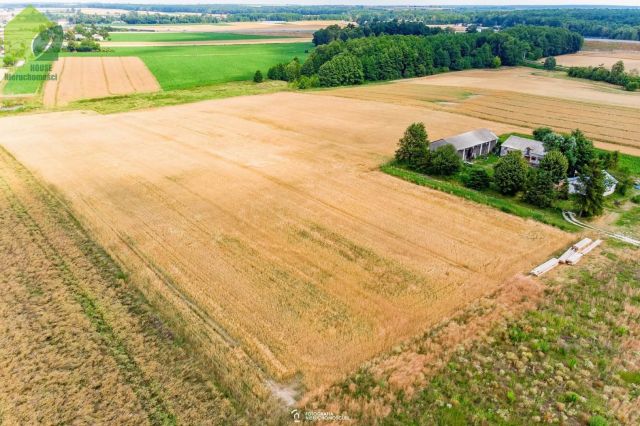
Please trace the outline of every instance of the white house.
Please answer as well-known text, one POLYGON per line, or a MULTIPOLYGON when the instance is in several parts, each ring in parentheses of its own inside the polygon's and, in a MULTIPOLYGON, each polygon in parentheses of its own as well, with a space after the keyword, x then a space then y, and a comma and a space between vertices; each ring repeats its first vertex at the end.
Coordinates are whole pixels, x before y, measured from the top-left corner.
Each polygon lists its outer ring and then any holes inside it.
POLYGON ((513 151, 520 151, 531 166, 538 166, 540 161, 545 155, 544 145, 542 142, 535 140, 512 135, 506 141, 502 143, 500 151, 500 156, 504 156, 513 151))
POLYGON ((430 150, 434 151, 438 148, 447 145, 452 145, 456 150, 460 158, 464 161, 470 161, 480 156, 489 154, 497 144, 498 136, 488 129, 477 129, 462 134, 445 138, 435 141, 429 145, 430 150))
POLYGON ((84 39, 85 38, 84 35, 76 33, 75 35, 74 33, 74 36, 75 40, 79 41, 84 39))
POLYGON ((101 35, 95 34, 91 37, 96 41, 104 41, 104 39, 101 35))
MULTIPOLYGON (((616 189, 618 182, 612 175, 607 172, 608 171, 603 170, 605 189, 603 196, 608 196, 614 193, 616 189)), ((581 193, 582 191, 582 186, 580 180, 580 176, 574 177, 568 179, 568 191, 570 194, 581 193)))

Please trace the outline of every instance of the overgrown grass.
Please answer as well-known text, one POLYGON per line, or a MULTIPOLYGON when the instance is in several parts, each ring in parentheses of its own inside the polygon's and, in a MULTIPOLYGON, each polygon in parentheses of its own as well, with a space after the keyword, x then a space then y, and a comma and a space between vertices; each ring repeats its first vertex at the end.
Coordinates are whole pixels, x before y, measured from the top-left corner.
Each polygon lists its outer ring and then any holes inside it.
POLYGON ((234 81, 251 80, 256 70, 261 70, 265 76, 269 67, 282 62, 289 62, 296 56, 303 62, 313 47, 313 43, 285 43, 281 44, 264 44, 242 45, 148 47, 114 48, 109 51, 80 53, 65 53, 61 55, 78 57, 95 56, 136 56, 141 58, 158 81, 163 90, 184 89, 194 87, 234 81))
MULTIPOLYGON (((618 169, 627 168, 631 174, 636 176, 640 176, 640 157, 631 155, 629 154, 619 153, 618 169)), ((611 152, 609 151, 596 148, 596 152, 600 153, 611 152)))
POLYGON ((626 227, 630 227, 635 226, 640 224, 640 207, 635 207, 622 213, 615 223, 617 226, 626 227))
POLYGON ((630 386, 638 383, 640 376, 638 372, 616 372, 617 366, 611 361, 620 354, 622 341, 626 338, 630 318, 624 307, 627 299, 623 287, 637 293, 640 287, 640 278, 634 261, 620 260, 610 262, 592 271, 582 269, 565 284, 552 282, 551 286, 557 289, 538 309, 496 328, 486 340, 477 343, 468 350, 459 350, 446 367, 412 398, 406 398, 400 394, 391 415, 381 423, 393 425, 405 424, 420 425, 466 425, 470 424, 517 425, 548 423, 581 424, 610 424, 613 419, 606 401, 614 397, 613 386, 620 386, 619 376, 630 386))
POLYGON ((381 166, 381 171, 388 174, 416 184, 451 194, 481 204, 483 204, 520 217, 532 219, 546 224, 554 226, 566 231, 577 231, 578 228, 565 221, 559 209, 543 209, 535 207, 520 201, 512 197, 506 197, 494 192, 481 192, 467 188, 455 181, 438 179, 406 169, 395 162, 390 162, 381 166))
POLYGON ((268 81, 258 84, 251 82, 235 82, 196 87, 187 89, 164 91, 153 93, 141 93, 122 96, 76 101, 63 108, 67 110, 91 110, 105 114, 121 112, 146 108, 174 105, 212 99, 218 99, 237 96, 254 95, 272 93, 289 89, 287 83, 280 81, 268 81))

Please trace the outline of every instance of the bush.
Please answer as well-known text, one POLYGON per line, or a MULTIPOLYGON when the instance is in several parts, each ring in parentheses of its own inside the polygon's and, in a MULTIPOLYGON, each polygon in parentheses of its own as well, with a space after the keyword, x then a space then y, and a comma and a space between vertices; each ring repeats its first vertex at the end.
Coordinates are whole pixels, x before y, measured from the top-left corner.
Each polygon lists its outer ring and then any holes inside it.
POLYGON ((499 160, 494 167, 494 181, 500 193, 507 195, 514 195, 523 188, 526 181, 528 166, 520 151, 512 151, 499 160))
POLYGON ((285 69, 286 65, 282 63, 280 63, 268 69, 267 77, 272 80, 279 80, 286 81, 286 73, 285 69))
POLYGON ((472 168, 469 173, 464 176, 463 181, 464 185, 471 189, 482 190, 487 189, 490 185, 491 179, 488 173, 485 169, 479 168, 472 168))
POLYGON ((495 56, 493 59, 491 64, 492 68, 500 68, 500 67, 502 64, 502 62, 499 56, 495 56))
POLYGON ((429 159, 428 170, 430 174, 448 176, 454 174, 459 171, 462 165, 462 161, 458 155, 456 149, 451 145, 444 145, 432 152, 429 159))
POLYGON ((605 418, 597 415, 591 417, 588 422, 588 426, 608 426, 608 423, 605 418))
POLYGON ((321 86, 320 85, 319 79, 317 75, 314 75, 310 77, 302 75, 297 81, 296 84, 297 88, 302 89, 306 89, 313 88, 321 86))
POLYGON ((640 195, 636 195, 631 198, 631 201, 636 204, 640 204, 640 195))
POLYGON ((547 57, 544 62, 544 68, 547 70, 555 70, 557 63, 556 58, 552 56, 548 57, 547 57))
POLYGON ((640 82, 636 81, 630 81, 624 86, 624 90, 633 92, 638 90, 639 88, 640 90, 640 82))
POLYGON ((263 82, 263 75, 260 70, 257 70, 254 75, 253 80, 255 83, 259 83, 263 82))

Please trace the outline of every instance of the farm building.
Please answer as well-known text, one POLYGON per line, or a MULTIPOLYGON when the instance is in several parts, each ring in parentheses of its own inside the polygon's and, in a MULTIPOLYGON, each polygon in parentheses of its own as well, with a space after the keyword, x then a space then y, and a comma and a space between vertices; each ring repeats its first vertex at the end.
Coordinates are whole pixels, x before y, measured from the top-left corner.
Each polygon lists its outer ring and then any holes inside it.
POLYGON ((538 166, 541 159, 545 154, 544 146, 542 142, 513 135, 511 135, 506 141, 502 143, 500 150, 500 156, 504 156, 513 151, 518 151, 522 152, 523 156, 531 166, 538 166))
POLYGON ((454 147, 460 157, 464 161, 470 161, 480 156, 489 154, 495 148, 498 139, 497 135, 487 129, 478 129, 461 134, 441 139, 433 142, 429 146, 432 151, 438 148, 446 145, 450 145, 454 147))
MULTIPOLYGON (((608 196, 614 193, 616 189, 618 182, 612 175, 607 172, 608 171, 603 170, 605 189, 603 196, 608 196)), ((580 182, 580 177, 573 177, 568 179, 568 183, 569 185, 568 190, 570 194, 580 193, 582 190, 580 182)))

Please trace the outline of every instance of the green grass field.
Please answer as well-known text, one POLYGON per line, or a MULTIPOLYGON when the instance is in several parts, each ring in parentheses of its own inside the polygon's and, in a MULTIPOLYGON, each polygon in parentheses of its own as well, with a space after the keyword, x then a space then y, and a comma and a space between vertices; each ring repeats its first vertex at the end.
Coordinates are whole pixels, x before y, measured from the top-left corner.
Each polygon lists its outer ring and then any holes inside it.
POLYGON ((238 40, 260 39, 281 38, 276 36, 253 35, 247 34, 224 33, 210 32, 112 32, 110 35, 110 41, 115 42, 176 42, 199 41, 215 41, 238 40))
POLYGON ((280 62, 289 62, 296 56, 302 61, 306 58, 307 54, 314 46, 310 43, 288 43, 284 44, 264 44, 242 45, 210 46, 143 47, 135 48, 115 48, 107 52, 65 53, 64 56, 137 56, 141 58, 157 79, 163 90, 173 90, 234 81, 249 80, 258 69, 266 75, 268 68, 280 62))

